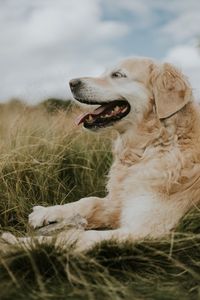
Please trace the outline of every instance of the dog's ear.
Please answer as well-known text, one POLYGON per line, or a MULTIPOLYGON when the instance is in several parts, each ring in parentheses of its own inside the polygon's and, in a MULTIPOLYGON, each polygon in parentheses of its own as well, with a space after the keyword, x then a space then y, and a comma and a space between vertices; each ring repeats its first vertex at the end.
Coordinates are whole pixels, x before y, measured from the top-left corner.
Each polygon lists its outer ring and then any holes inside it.
POLYGON ((191 100, 192 96, 192 90, 187 80, 182 73, 170 64, 166 63, 159 66, 152 64, 150 68, 150 82, 151 84, 156 107, 157 114, 160 119, 169 117, 170 116, 177 112, 185 106, 191 100))

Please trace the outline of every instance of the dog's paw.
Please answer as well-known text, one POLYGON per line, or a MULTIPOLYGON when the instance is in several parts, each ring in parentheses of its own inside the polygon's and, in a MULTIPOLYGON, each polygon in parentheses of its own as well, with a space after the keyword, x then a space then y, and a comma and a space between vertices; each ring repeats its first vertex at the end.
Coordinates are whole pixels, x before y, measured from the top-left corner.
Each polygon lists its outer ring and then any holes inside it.
POLYGON ((29 218, 29 223, 33 228, 37 228, 48 225, 52 223, 54 223, 62 221, 63 219, 62 207, 60 205, 56 205, 56 206, 45 207, 41 206, 37 206, 33 207, 33 212, 29 215, 28 220, 29 218))

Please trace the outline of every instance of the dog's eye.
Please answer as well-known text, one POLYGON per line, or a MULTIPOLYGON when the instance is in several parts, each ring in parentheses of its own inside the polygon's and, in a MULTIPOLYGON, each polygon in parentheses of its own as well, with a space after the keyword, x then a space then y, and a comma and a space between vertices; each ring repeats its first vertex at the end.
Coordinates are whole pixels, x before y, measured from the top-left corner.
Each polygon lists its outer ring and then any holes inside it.
POLYGON ((126 78, 127 77, 126 74, 125 74, 121 72, 117 71, 118 72, 113 72, 111 75, 112 78, 126 78))

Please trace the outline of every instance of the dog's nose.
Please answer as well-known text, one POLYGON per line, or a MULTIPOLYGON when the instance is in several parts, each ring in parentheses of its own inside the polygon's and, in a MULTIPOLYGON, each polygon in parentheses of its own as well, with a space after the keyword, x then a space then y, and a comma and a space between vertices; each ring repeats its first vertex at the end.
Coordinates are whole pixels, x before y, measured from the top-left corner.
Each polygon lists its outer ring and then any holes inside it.
POLYGON ((81 84, 81 80, 78 78, 76 79, 74 79, 70 80, 69 84, 72 91, 78 88, 78 86, 79 88, 81 84))

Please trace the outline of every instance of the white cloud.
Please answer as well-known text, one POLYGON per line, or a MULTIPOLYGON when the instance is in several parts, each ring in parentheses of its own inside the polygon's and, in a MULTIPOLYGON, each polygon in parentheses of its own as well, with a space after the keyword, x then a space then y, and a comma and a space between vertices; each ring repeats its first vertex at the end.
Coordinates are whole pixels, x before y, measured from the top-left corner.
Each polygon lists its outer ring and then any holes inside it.
POLYGON ((25 0, 8 0, 1 3, 0 18, 0 28, 3 28, 0 38, 0 63, 1 67, 0 90, 0 99, 4 100, 11 97, 21 97, 29 101, 38 101, 46 97, 64 97, 70 94, 67 83, 70 77, 88 74, 92 74, 93 72, 103 70, 103 65, 109 62, 113 54, 117 57, 119 54, 112 46, 112 41, 128 33, 128 27, 123 23, 112 21, 105 21, 101 19, 101 9, 99 0, 86 0, 82 1, 76 0, 42 0, 29 1, 25 0))
POLYGON ((169 51, 166 59, 181 66, 185 68, 200 68, 200 51, 197 47, 193 46, 185 45, 180 45, 173 48, 169 51))
POLYGON ((187 10, 182 14, 181 14, 174 19, 163 27, 161 31, 168 36, 170 36, 177 43, 178 42, 184 41, 188 39, 193 39, 194 37, 198 37, 200 34, 199 26, 197 24, 199 23, 200 19, 200 1, 198 10, 192 10, 187 11, 187 10))
POLYGON ((196 86, 199 75, 197 66, 199 57, 197 51, 191 46, 192 42, 200 33, 198 25, 200 17, 200 0, 172 0, 168 2, 161 0, 54 0, 1 0, 0 19, 0 63, 1 67, 0 80, 0 101, 6 100, 11 97, 21 97, 31 102, 35 102, 47 97, 66 97, 70 94, 67 82, 70 78, 87 75, 95 75, 104 70, 105 66, 123 56, 123 50, 113 45, 118 42, 131 32, 143 29, 147 31, 152 28, 157 39, 161 44, 164 38, 170 41, 171 49, 166 48, 166 53, 160 54, 176 63, 184 64, 184 68, 189 72, 196 86), (110 16, 104 19, 102 5, 111 14, 121 14, 121 22, 110 16), (127 22, 125 12, 134 17, 127 22), (168 17, 163 23, 159 12, 168 17))
POLYGON ((167 22, 162 24, 158 24, 159 28, 156 28, 160 34, 159 38, 163 35, 167 38, 173 39, 176 42, 180 42, 186 39, 192 39, 195 37, 200 36, 200 30, 198 25, 200 18, 200 0, 171 0, 167 2, 162 0, 118 0, 119 1, 111 0, 107 0, 108 6, 113 6, 115 10, 123 9, 134 14, 133 19, 134 29, 138 29, 137 23, 141 28, 141 26, 146 27, 155 25, 160 18, 161 11, 164 15, 168 14, 168 18, 167 22), (135 15, 137 18, 137 22, 134 22, 135 15))
POLYGON ((171 0, 167 2, 162 0, 143 0, 139 1, 135 0, 106 0, 110 5, 114 5, 115 9, 122 9, 128 12, 132 12, 134 16, 138 16, 136 21, 132 21, 133 30, 137 30, 142 28, 147 30, 152 26, 157 38, 160 42, 166 44, 165 41, 169 41, 171 45, 171 49, 166 49, 166 53, 163 53, 163 61, 168 61, 176 65, 182 69, 184 73, 188 76, 194 90, 195 95, 200 99, 200 50, 194 45, 196 40, 200 37, 200 30, 199 26, 200 18, 200 0, 171 0), (167 17, 166 20, 162 20, 161 15, 167 17))

